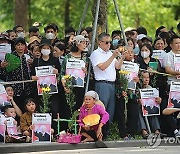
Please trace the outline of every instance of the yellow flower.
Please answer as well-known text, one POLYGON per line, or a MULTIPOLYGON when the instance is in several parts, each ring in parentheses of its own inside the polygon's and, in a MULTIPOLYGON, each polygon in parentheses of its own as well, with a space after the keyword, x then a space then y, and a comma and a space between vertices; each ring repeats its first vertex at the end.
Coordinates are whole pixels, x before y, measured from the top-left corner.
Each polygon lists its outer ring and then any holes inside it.
POLYGON ((119 73, 122 74, 126 75, 130 73, 130 72, 124 70, 120 70, 119 73))
POLYGON ((156 59, 159 59, 159 57, 157 56, 153 57, 156 59))
POLYGON ((50 92, 51 88, 50 90, 50 87, 45 87, 47 88, 43 87, 42 90, 44 92, 50 92))
POLYGON ((66 75, 62 77, 66 80, 71 78, 71 76, 70 75, 66 75))

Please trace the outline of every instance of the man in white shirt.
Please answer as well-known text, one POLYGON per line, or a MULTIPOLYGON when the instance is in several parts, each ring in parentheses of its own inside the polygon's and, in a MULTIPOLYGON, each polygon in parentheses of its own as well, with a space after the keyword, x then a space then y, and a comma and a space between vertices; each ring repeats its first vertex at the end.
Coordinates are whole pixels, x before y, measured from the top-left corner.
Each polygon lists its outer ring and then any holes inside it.
MULTIPOLYGON (((180 82, 180 79, 178 79, 176 78, 180 76, 180 67, 177 71, 175 68, 174 58, 176 54, 180 54, 180 37, 175 35, 170 38, 170 46, 172 49, 168 54, 167 52, 165 63, 165 67, 166 73, 168 73, 174 76, 168 76, 168 83, 170 86, 171 81, 175 81, 180 82)), ((171 126, 171 130, 175 131, 174 132, 174 136, 179 138, 180 136, 180 131, 177 125, 177 124, 172 116, 172 115, 166 117, 167 121, 167 125, 171 126)))
POLYGON ((110 115, 110 119, 109 122, 111 123, 113 119, 115 106, 115 84, 114 84, 116 77, 116 69, 120 69, 123 62, 121 58, 120 57, 117 61, 116 57, 119 55, 119 51, 117 50, 116 49, 113 53, 108 49, 110 49, 110 45, 111 39, 110 35, 106 33, 101 33, 98 37, 98 48, 94 51, 92 53, 90 57, 90 59, 92 63, 93 68, 96 82, 95 83, 95 90, 99 95, 100 99, 104 104, 107 111, 110 115))
MULTIPOLYGON (((168 85, 169 83, 169 86, 171 81, 175 81, 180 82, 180 79, 176 79, 177 76, 180 76, 180 71, 177 70, 175 70, 174 57, 176 54, 180 54, 180 37, 178 36, 172 36, 172 38, 170 40, 170 46, 172 49, 168 54, 167 52, 165 63, 165 67, 166 73, 168 73, 174 76, 169 76, 168 79, 168 85)), ((178 69, 180 70, 180 68, 178 69)))

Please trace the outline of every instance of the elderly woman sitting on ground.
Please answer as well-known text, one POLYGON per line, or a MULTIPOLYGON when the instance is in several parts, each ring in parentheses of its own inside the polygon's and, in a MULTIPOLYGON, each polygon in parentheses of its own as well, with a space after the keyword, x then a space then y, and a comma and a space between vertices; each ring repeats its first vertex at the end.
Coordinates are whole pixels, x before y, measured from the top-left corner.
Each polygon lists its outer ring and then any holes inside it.
POLYGON ((105 108, 103 104, 99 99, 99 98, 98 94, 94 91, 87 91, 89 92, 85 93, 84 102, 81 108, 80 107, 79 123, 80 127, 79 132, 82 136, 82 142, 89 142, 98 141, 102 141, 103 134, 102 133, 102 128, 105 123, 109 120, 109 115, 105 110, 105 108))

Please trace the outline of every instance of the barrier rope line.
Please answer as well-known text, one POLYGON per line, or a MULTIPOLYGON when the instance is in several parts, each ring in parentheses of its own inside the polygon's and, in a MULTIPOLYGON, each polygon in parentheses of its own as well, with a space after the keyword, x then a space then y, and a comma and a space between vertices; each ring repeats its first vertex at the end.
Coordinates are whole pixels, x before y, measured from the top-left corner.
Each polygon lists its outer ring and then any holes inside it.
MULTIPOLYGON (((12 84, 23 83, 34 82, 37 80, 26 80, 24 81, 16 81, 4 82, 0 82, 0 84, 7 85, 8 84, 12 84)), ((154 73, 165 76, 175 76, 167 73, 165 73, 159 72, 154 70, 152 71, 144 69, 139 68, 141 69, 138 70, 142 71, 146 71, 150 73, 154 73)))
POLYGON ((154 70, 150 71, 151 70, 141 69, 141 68, 138 70, 142 71, 146 71, 150 73, 154 73, 165 76, 175 76, 167 73, 165 73, 159 72, 154 70))
POLYGON ((35 82, 37 80, 27 80, 23 81, 16 81, 4 82, 0 82, 0 84, 7 85, 7 84, 11 84, 24 83, 31 82, 35 82))

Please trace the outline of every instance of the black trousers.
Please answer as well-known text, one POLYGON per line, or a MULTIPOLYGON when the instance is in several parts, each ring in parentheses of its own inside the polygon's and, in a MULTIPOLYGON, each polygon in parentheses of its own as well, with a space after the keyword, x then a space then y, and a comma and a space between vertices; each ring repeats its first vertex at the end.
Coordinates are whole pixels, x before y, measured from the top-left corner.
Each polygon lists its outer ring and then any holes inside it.
POLYGON ((74 87, 73 91, 75 95, 75 101, 76 103, 73 109, 74 111, 80 109, 80 107, 81 107, 84 100, 85 88, 79 87, 74 87))
POLYGON ((127 105, 126 103, 127 111, 127 121, 125 121, 125 112, 124 114, 125 108, 125 101, 123 97, 118 98, 117 96, 116 100, 115 115, 117 121, 120 134, 120 137, 124 138, 127 134, 129 134, 133 136, 137 133, 138 129, 138 113, 139 107, 137 101, 132 99, 129 99, 127 105))

